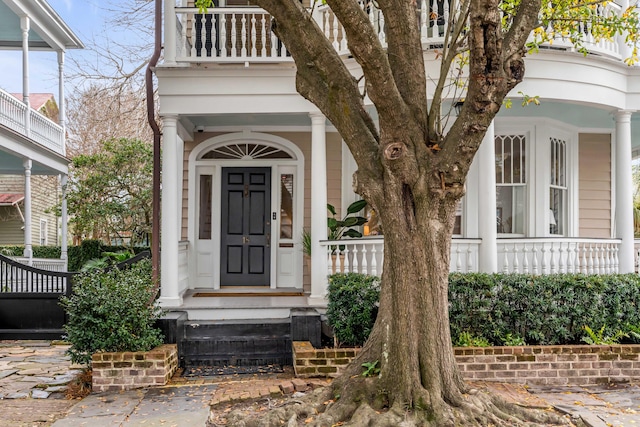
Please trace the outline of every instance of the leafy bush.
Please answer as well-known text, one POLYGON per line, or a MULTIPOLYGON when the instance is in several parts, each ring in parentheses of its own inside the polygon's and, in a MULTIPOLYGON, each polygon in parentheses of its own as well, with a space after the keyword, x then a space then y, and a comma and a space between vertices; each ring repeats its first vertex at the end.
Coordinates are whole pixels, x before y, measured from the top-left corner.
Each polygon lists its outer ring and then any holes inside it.
POLYGON ((450 316, 452 336, 459 336, 462 331, 470 331, 473 335, 486 337, 493 342, 499 342, 510 333, 532 345, 543 344, 579 344, 584 334, 583 325, 605 325, 604 336, 614 336, 618 330, 627 330, 627 324, 640 325, 640 277, 634 274, 618 275, 598 275, 566 274, 538 276, 518 274, 503 275, 499 274, 492 275, 479 273, 467 274, 450 274, 449 285, 450 316))
POLYGON ((61 305, 66 309, 68 321, 64 328, 71 346, 69 353, 73 362, 88 365, 91 361, 91 355, 96 352, 129 351, 146 351, 162 343, 162 335, 160 330, 153 327, 161 312, 156 304, 149 305, 153 292, 151 280, 151 260, 143 260, 123 270, 114 269, 109 271, 92 272, 78 275, 74 280, 74 292, 70 297, 61 297, 61 305))
POLYGON ((330 324, 333 328, 334 335, 340 345, 351 346, 358 346, 363 345, 372 330, 378 311, 379 289, 379 278, 355 273, 340 273, 329 276, 327 316, 330 324))
POLYGON ((455 344, 456 346, 465 347, 484 347, 491 346, 491 344, 486 338, 479 336, 474 336, 470 333, 465 331, 460 334, 456 343, 455 344))
MULTIPOLYGON (((61 254, 61 250, 59 246, 43 246, 33 245, 32 248, 34 258, 59 259, 61 254)), ((23 256, 24 250, 24 245, 6 245, 4 246, 0 246, 0 254, 7 256, 15 257, 19 257, 23 256)))

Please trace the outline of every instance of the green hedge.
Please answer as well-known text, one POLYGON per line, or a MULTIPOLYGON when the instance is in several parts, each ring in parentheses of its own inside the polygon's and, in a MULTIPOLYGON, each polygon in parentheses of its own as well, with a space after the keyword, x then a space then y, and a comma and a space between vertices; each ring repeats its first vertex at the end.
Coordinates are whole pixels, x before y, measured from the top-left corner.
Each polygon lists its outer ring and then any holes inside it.
MULTIPOLYGON (((528 345, 579 344, 586 334, 582 327, 586 325, 595 330, 605 327, 605 335, 613 336, 618 331, 629 332, 629 325, 640 327, 640 276, 634 274, 618 275, 579 275, 566 274, 537 276, 517 274, 491 274, 476 273, 466 274, 454 273, 449 276, 449 310, 452 339, 456 340, 463 334, 474 337, 483 337, 497 345, 522 337, 528 345)), ((367 334, 353 343, 360 346, 366 338, 376 317, 367 320, 367 313, 377 313, 377 282, 368 280, 363 275, 338 274, 330 276, 328 318, 338 339, 344 341, 343 335, 352 336, 360 329, 367 334), (329 314, 333 310, 345 318, 339 321, 333 320, 329 314), (338 306, 332 308, 332 302, 338 306), (370 298, 375 293, 375 299, 370 298)))
POLYGON ((566 274, 538 276, 513 274, 499 275, 478 274, 451 274, 449 287, 450 315, 452 337, 457 337, 463 332, 469 332, 473 335, 485 337, 495 344, 500 344, 507 334, 519 336, 529 345, 578 344, 586 334, 582 328, 586 325, 596 330, 604 326, 607 333, 612 335, 619 330, 626 331, 628 324, 640 326, 640 277, 634 274, 620 275, 580 275, 566 274))
MULTIPOLYGON (((118 246, 104 245, 100 240, 83 240, 80 246, 68 246, 68 271, 80 271, 81 268, 88 260, 101 257, 103 252, 118 252, 127 249, 125 246, 118 246)), ((59 246, 32 246, 33 257, 38 258, 49 258, 60 259, 61 250, 59 246)), ((24 251, 24 245, 7 245, 5 246, 0 246, 0 254, 8 256, 22 256, 24 251)), ((135 254, 142 252, 150 249, 147 247, 134 247, 133 249, 135 254)))

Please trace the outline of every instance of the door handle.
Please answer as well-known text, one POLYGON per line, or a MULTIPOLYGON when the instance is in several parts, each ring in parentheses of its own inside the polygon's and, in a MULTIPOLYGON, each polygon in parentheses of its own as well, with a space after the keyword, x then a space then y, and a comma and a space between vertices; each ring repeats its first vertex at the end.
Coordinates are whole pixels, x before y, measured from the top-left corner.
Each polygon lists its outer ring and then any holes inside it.
POLYGON ((249 237, 245 236, 242 236, 242 243, 245 244, 249 244, 250 242, 250 241, 249 237))

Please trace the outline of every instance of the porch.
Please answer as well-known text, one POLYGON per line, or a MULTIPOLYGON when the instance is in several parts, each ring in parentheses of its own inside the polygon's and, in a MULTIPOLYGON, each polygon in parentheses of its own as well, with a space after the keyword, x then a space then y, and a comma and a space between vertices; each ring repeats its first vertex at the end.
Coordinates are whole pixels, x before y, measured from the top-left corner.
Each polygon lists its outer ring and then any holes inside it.
MULTIPOLYGON (((170 2, 165 21, 165 64, 186 63, 246 63, 277 63, 293 61, 286 48, 272 31, 274 20, 264 9, 256 7, 226 7, 222 4, 208 10, 207 14, 201 14, 196 7, 179 7, 177 2, 170 2)), ((417 5, 418 22, 423 48, 427 50, 441 47, 444 43, 450 15, 457 12, 451 9, 451 0, 418 0, 417 5)), ((336 50, 343 58, 350 55, 344 29, 328 6, 319 1, 309 0, 309 5, 313 18, 336 50)), ((630 54, 624 37, 596 42, 591 26, 584 25, 584 47, 591 53, 622 61, 630 54)), ((360 2, 377 34, 382 45, 386 47, 385 18, 374 2, 360 2)), ((576 51, 571 42, 561 35, 562 31, 557 31, 553 44, 553 50, 576 51)), ((607 3, 595 11, 598 15, 621 14, 625 8, 615 3, 607 3)), ((548 31, 553 32, 553 23, 549 23, 548 31)))

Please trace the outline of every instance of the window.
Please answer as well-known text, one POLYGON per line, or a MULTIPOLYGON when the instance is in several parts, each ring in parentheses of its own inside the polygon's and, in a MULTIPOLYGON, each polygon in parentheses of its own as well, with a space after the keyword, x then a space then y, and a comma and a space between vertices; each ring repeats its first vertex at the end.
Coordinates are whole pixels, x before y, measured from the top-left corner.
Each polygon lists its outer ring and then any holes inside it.
POLYGON ((496 214, 497 232, 503 234, 525 234, 526 194, 527 187, 526 182, 526 137, 522 135, 496 135, 495 140, 496 175, 496 214))
POLYGON ((199 202, 199 239, 204 240, 210 240, 212 237, 212 225, 211 221, 212 215, 212 175, 201 175, 200 178, 199 189, 200 193, 199 202))
POLYGON ((42 247, 48 244, 48 221, 45 219, 40 219, 40 228, 39 239, 39 243, 42 247))
POLYGON ((550 190, 550 208, 548 213, 549 233, 555 235, 565 235, 567 218, 566 212, 567 196, 566 159, 566 141, 554 137, 550 138, 551 150, 551 169, 550 190))
POLYGON ((280 238, 285 239, 291 239, 293 235, 294 218, 293 214, 294 182, 294 174, 281 174, 281 190, 280 213, 280 238))

